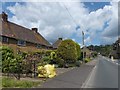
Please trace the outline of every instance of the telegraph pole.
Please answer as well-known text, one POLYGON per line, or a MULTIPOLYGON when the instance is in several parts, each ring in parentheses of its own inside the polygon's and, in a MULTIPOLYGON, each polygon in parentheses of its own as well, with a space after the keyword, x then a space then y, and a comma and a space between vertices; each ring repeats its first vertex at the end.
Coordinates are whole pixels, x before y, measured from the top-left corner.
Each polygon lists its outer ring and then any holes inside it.
POLYGON ((83 47, 83 62, 85 62, 84 59, 84 32, 82 30, 82 35, 83 47))

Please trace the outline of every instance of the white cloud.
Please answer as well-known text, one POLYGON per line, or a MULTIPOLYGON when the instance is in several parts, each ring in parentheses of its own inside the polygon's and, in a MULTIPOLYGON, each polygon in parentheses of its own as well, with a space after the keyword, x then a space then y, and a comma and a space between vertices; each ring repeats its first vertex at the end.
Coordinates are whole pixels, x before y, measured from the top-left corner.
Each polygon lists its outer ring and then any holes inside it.
POLYGON ((115 42, 118 37, 118 3, 116 2, 111 2, 112 5, 110 11, 111 9, 112 14, 111 12, 111 19, 108 23, 109 26, 107 28, 106 27, 102 33, 103 39, 102 37, 103 41, 104 42, 108 43, 106 42, 111 43, 115 42))
MULTIPOLYGON (((106 42, 107 42, 108 38, 111 38, 110 33, 113 33, 113 29, 116 29, 117 26, 116 21, 119 18, 115 18, 117 17, 117 8, 116 3, 111 2, 111 5, 106 5, 103 9, 99 9, 90 13, 88 9, 84 7, 84 4, 79 2, 62 2, 58 3, 54 2, 50 3, 51 2, 26 2, 26 3, 22 5, 18 3, 15 4, 15 6, 11 6, 7 8, 7 9, 11 11, 14 15, 13 17, 9 19, 11 21, 29 28, 35 27, 39 28, 39 32, 48 40, 51 42, 54 42, 58 37, 69 38, 75 35, 80 38, 81 36, 81 32, 84 31, 86 36, 87 35, 90 37, 85 38, 85 41, 88 42, 93 43, 91 42, 97 39, 97 38, 102 38, 100 39, 106 42), (75 30, 76 26, 69 14, 66 10, 64 6, 64 3, 73 17, 75 21, 80 27, 77 31, 75 30), (105 23, 106 22, 108 22, 108 27, 104 29, 105 23), (100 36, 98 37, 98 35, 102 35, 100 36)), ((115 40, 113 40, 108 39, 112 42, 115 40)), ((113 37, 115 37, 114 35, 113 37)))

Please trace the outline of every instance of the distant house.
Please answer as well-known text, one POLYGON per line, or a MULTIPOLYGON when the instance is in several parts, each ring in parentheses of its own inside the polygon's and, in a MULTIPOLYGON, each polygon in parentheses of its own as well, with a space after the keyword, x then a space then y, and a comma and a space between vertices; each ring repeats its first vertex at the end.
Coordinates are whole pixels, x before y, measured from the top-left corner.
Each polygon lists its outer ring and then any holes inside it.
POLYGON ((84 58, 90 58, 92 54, 92 53, 87 47, 83 47, 81 50, 82 54, 84 53, 84 58))
POLYGON ((36 28, 29 29, 19 25, 11 22, 9 21, 8 20, 8 15, 5 13, 3 11, 1 15, 0 13, 0 19, 1 17, 0 24, 1 24, 0 27, 0 41, 2 45, 6 45, 11 47, 15 50, 31 51, 33 50, 44 49, 51 49, 52 47, 50 43, 39 33, 38 34, 38 29, 36 28))
POLYGON ((113 56, 113 59, 120 59, 120 37, 113 45, 113 49, 111 53, 110 54, 111 59, 113 56))
POLYGON ((57 49, 61 42, 63 41, 62 38, 58 38, 58 39, 54 44, 53 42, 53 46, 52 44, 53 49, 57 49))

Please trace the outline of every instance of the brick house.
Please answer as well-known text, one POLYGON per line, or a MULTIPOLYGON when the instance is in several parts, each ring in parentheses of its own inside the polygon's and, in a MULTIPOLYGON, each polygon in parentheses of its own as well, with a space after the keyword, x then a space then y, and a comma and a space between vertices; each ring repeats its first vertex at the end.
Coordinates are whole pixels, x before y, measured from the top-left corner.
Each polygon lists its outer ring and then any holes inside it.
POLYGON ((51 49, 52 47, 50 43, 39 33, 38 34, 38 29, 36 28, 32 28, 31 30, 22 26, 19 25, 11 22, 9 21, 8 20, 8 15, 5 13, 3 11, 1 15, 0 13, 0 19, 1 17, 0 24, 1 24, 0 27, 0 43, 1 45, 5 45, 9 46, 15 50, 15 51, 20 50, 30 52, 34 50, 45 49, 51 49))

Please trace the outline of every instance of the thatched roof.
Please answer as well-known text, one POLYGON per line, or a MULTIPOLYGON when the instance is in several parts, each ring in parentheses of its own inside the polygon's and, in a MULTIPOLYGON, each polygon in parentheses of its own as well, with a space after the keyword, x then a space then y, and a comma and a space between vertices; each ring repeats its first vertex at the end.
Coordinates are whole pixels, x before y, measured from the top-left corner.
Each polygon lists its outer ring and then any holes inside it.
POLYGON ((62 38, 58 38, 58 40, 54 43, 52 44, 54 45, 52 45, 54 49, 57 49, 61 42, 62 42, 62 38))
POLYGON ((25 41, 34 43, 43 45, 47 46, 51 46, 49 42, 39 33, 37 32, 37 28, 35 28, 29 29, 17 24, 11 22, 7 20, 7 15, 3 12, 0 16, 0 18, 2 18, 0 21, 0 23, 3 25, 0 25, 0 33, 1 31, 0 35, 3 36, 4 36, 17 39, 18 41, 18 39, 23 40, 25 41))

